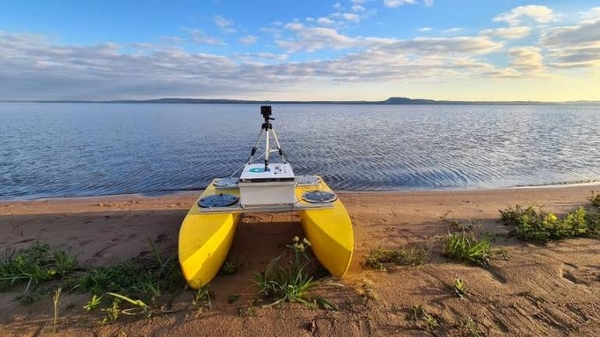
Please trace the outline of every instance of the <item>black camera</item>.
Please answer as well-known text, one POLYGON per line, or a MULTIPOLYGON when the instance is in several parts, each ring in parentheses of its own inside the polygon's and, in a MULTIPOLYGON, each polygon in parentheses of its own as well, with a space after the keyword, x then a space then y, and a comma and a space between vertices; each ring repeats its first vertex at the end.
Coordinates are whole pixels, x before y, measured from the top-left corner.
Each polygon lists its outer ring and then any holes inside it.
POLYGON ((261 113, 263 117, 265 120, 269 120, 272 113, 272 109, 271 106, 261 106, 261 113))

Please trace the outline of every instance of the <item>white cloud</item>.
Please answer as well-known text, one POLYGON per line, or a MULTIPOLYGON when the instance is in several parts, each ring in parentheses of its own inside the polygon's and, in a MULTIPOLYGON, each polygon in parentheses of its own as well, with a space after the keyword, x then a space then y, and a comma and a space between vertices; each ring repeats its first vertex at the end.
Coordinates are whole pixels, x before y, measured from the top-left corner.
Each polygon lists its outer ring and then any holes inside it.
POLYGON ((593 21, 600 20, 600 7, 594 7, 596 8, 591 8, 589 11, 581 13, 581 16, 583 20, 588 21, 593 21))
POLYGON ((576 25, 550 28, 543 35, 540 41, 540 45, 546 48, 551 59, 551 65, 557 67, 566 67, 570 68, 579 67, 600 67, 600 16, 593 21, 593 14, 597 13, 597 9, 595 8, 589 12, 582 15, 583 21, 576 25))
POLYGON ((497 16, 492 20, 495 22, 506 22, 512 26, 516 26, 520 25, 523 19, 530 19, 536 22, 541 23, 548 23, 553 22, 558 20, 557 15, 549 7, 537 5, 528 5, 514 8, 510 12, 501 14, 497 16))
POLYGON ((257 62, 263 60, 285 61, 289 56, 285 54, 263 53, 246 53, 242 54, 237 54, 233 57, 242 62, 257 62))
POLYGON ((357 45, 358 40, 339 34, 335 29, 320 27, 306 27, 299 23, 287 23, 284 27, 295 34, 294 39, 286 40, 276 40, 276 44, 288 52, 294 52, 302 50, 310 52, 325 48, 338 49, 349 48, 357 45))
POLYGON ((384 0, 384 5, 385 7, 394 8, 408 4, 414 4, 418 1, 414 0, 384 0))
POLYGON ((252 35, 248 35, 239 38, 239 42, 243 44, 252 44, 256 43, 257 39, 257 37, 252 35))
POLYGON ((233 22, 221 16, 217 15, 216 15, 214 16, 213 17, 213 21, 219 28, 228 33, 235 33, 237 29, 232 28, 233 22))
POLYGON ((361 12, 365 11, 365 7, 364 7, 361 5, 353 5, 351 9, 356 12, 361 12))
POLYGON ((514 47, 509 49, 508 51, 511 61, 510 66, 522 72, 531 73, 540 73, 543 69, 543 58, 541 53, 541 49, 537 47, 527 46, 522 47, 514 47))
POLYGON ((384 6, 390 8, 394 8, 399 7, 405 5, 409 5, 409 4, 413 5, 417 4, 421 2, 423 4, 428 7, 432 7, 434 4, 434 0, 421 0, 423 1, 417 0, 384 0, 384 6))
POLYGON ((226 43, 221 39, 208 36, 203 30, 196 28, 184 28, 183 30, 189 33, 191 39, 194 43, 203 44, 222 45, 226 45, 226 43))
POLYGON ((325 60, 289 61, 287 53, 235 54, 227 57, 202 53, 191 53, 179 47, 167 47, 156 45, 133 46, 110 43, 94 46, 58 46, 49 42, 45 37, 14 34, 0 34, 0 98, 43 99, 91 99, 146 98, 168 96, 254 98, 284 90, 296 92, 302 87, 307 88, 324 87, 336 83, 353 86, 363 86, 420 82, 427 79, 464 79, 506 76, 510 72, 497 69, 491 64, 478 58, 478 55, 490 53, 502 47, 501 43, 492 41, 485 37, 461 37, 399 40, 393 39, 348 37, 332 29, 308 27, 298 23, 290 23, 283 28, 294 34, 294 40, 282 41, 284 46, 307 50, 355 47, 355 52, 325 60))
POLYGON ((532 27, 522 26, 513 26, 515 27, 502 28, 492 29, 488 29, 481 31, 482 36, 483 35, 500 37, 506 39, 518 39, 523 38, 529 35, 532 31, 532 27))
POLYGON ((576 47, 595 45, 600 44, 600 20, 595 21, 587 21, 578 25, 559 27, 549 29, 544 35, 541 40, 541 44, 545 46, 561 48, 576 47))
POLYGON ((457 33, 462 31, 465 29, 463 28, 458 27, 454 27, 452 28, 446 29, 442 31, 442 33, 449 34, 457 33))
MULTIPOLYGON (((187 34, 180 37, 162 37, 159 44, 145 43, 122 44, 105 43, 92 46, 60 45, 41 35, 0 33, 0 98, 79 99, 140 98, 167 96, 225 97, 255 97, 284 90, 291 94, 300 88, 329 88, 333 82, 341 88, 364 86, 368 87, 437 81, 471 80, 479 78, 537 78, 555 73, 568 74, 568 68, 583 68, 579 72, 592 74, 600 69, 600 7, 581 14, 579 23, 556 27, 556 23, 548 27, 516 25, 527 20, 542 23, 550 17, 534 16, 532 11, 512 11, 498 16, 496 21, 507 22, 510 26, 482 30, 477 36, 462 36, 442 35, 443 31, 422 27, 419 32, 433 32, 424 37, 400 39, 347 34, 354 29, 352 18, 342 14, 366 15, 368 11, 348 12, 341 10, 327 16, 286 23, 272 23, 262 30, 272 36, 261 35, 260 41, 270 53, 231 53, 226 56, 191 52, 184 49, 191 42, 226 46, 225 41, 196 28, 183 29, 187 34), (527 36, 539 44, 514 47, 514 41, 503 41, 527 36), (499 67, 493 63, 504 57, 508 66, 499 67), (337 51, 333 53, 294 54, 321 51, 337 51)), ((245 34, 236 37, 241 44, 257 43, 256 35, 245 34)), ((226 19, 219 27, 230 27, 234 24, 226 19)), ((221 47, 218 52, 228 53, 230 47, 221 47)))
POLYGON ((450 37, 448 38, 417 38, 409 40, 400 40, 383 44, 380 48, 384 49, 390 52, 398 52, 420 54, 430 54, 435 55, 446 54, 450 55, 459 54, 487 54, 498 50, 503 47, 503 43, 490 40, 488 37, 450 37))
POLYGON ((340 18, 347 21, 357 22, 360 21, 361 17, 358 15, 354 13, 333 13, 331 16, 335 18, 340 18))
POLYGON ((335 23, 334 21, 326 17, 321 17, 317 19, 316 22, 321 25, 331 25, 335 23))

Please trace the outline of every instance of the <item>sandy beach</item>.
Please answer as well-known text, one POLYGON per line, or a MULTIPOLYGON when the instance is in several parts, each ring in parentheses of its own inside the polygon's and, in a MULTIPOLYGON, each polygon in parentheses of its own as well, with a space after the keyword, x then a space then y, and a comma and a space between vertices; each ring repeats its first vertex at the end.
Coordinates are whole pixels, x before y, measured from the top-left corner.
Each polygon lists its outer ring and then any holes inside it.
MULTIPOLYGON (((146 318, 126 318, 104 326, 97 325, 98 317, 82 310, 90 295, 68 294, 63 299, 59 333, 52 333, 52 299, 48 297, 30 305, 21 305, 14 300, 15 293, 0 293, 0 335, 5 336, 299 336, 411 336, 434 335, 417 327, 407 316, 411 306, 421 306, 448 326, 471 320, 483 336, 596 336, 600 328, 600 241, 593 239, 571 239, 542 246, 525 243, 505 236, 511 229, 500 223, 498 210, 517 204, 543 206, 544 210, 562 214, 586 203, 593 190, 600 191, 600 186, 566 186, 560 187, 438 192, 345 192, 339 194, 353 221, 355 233, 355 254, 349 273, 339 282, 344 286, 323 289, 325 297, 340 307, 340 311, 313 310, 296 304, 279 307, 253 307, 251 315, 243 313, 250 307, 256 291, 252 281, 253 270, 262 270, 269 261, 281 253, 284 245, 295 236, 303 236, 298 216, 289 213, 244 215, 238 228, 231 254, 243 256, 245 264, 236 275, 217 276, 210 285, 215 295, 212 310, 200 313, 188 308, 193 296, 188 290, 177 297, 173 306, 182 310, 146 318), (440 237, 448 232, 440 218, 444 216, 475 221, 480 224, 478 231, 498 234, 493 243, 492 248, 506 248, 509 259, 493 258, 488 269, 450 262, 441 256, 440 237), (361 262, 368 251, 379 247, 397 249, 409 245, 428 246, 428 263, 418 267, 395 267, 386 273, 362 268, 361 262), (463 279, 470 289, 468 298, 462 299, 453 295, 449 287, 456 278, 463 279), (241 295, 238 301, 229 304, 226 298, 231 294, 241 295)), ((188 192, 160 197, 126 196, 0 202, 0 249, 21 248, 38 241, 76 253, 82 265, 91 268, 151 253, 150 241, 165 255, 176 255, 179 225, 199 192, 188 192)))

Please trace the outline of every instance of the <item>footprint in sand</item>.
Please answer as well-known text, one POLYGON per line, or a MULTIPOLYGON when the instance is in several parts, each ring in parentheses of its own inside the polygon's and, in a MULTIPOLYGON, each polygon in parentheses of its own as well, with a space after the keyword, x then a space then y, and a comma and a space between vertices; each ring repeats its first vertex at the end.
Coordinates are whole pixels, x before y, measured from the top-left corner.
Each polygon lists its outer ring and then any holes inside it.
POLYGON ((574 265, 569 263, 563 263, 562 267, 561 276, 565 279, 575 284, 581 283, 579 279, 576 276, 577 272, 578 274, 577 266, 574 265))

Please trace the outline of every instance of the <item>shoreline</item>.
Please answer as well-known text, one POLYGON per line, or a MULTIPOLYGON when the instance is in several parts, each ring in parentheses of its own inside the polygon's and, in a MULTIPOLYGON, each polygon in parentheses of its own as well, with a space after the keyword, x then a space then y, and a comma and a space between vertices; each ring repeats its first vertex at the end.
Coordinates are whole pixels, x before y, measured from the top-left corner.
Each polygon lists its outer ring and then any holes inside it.
MULTIPOLYGON (((600 181, 593 182, 571 183, 564 183, 544 185, 533 185, 505 187, 478 188, 456 189, 417 189, 395 190, 334 190, 334 192, 341 194, 422 194, 439 193, 443 194, 452 193, 468 193, 518 190, 537 189, 556 189, 567 188, 590 187, 596 187, 600 188, 600 181)), ((60 200, 66 201, 71 200, 83 199, 120 198, 125 198, 129 197, 140 198, 157 198, 181 195, 193 194, 194 192, 198 196, 202 193, 204 189, 196 190, 182 190, 163 193, 149 192, 155 195, 147 195, 144 193, 120 194, 113 194, 85 196, 49 197, 30 199, 0 199, 0 205, 13 202, 26 202, 60 200)))

